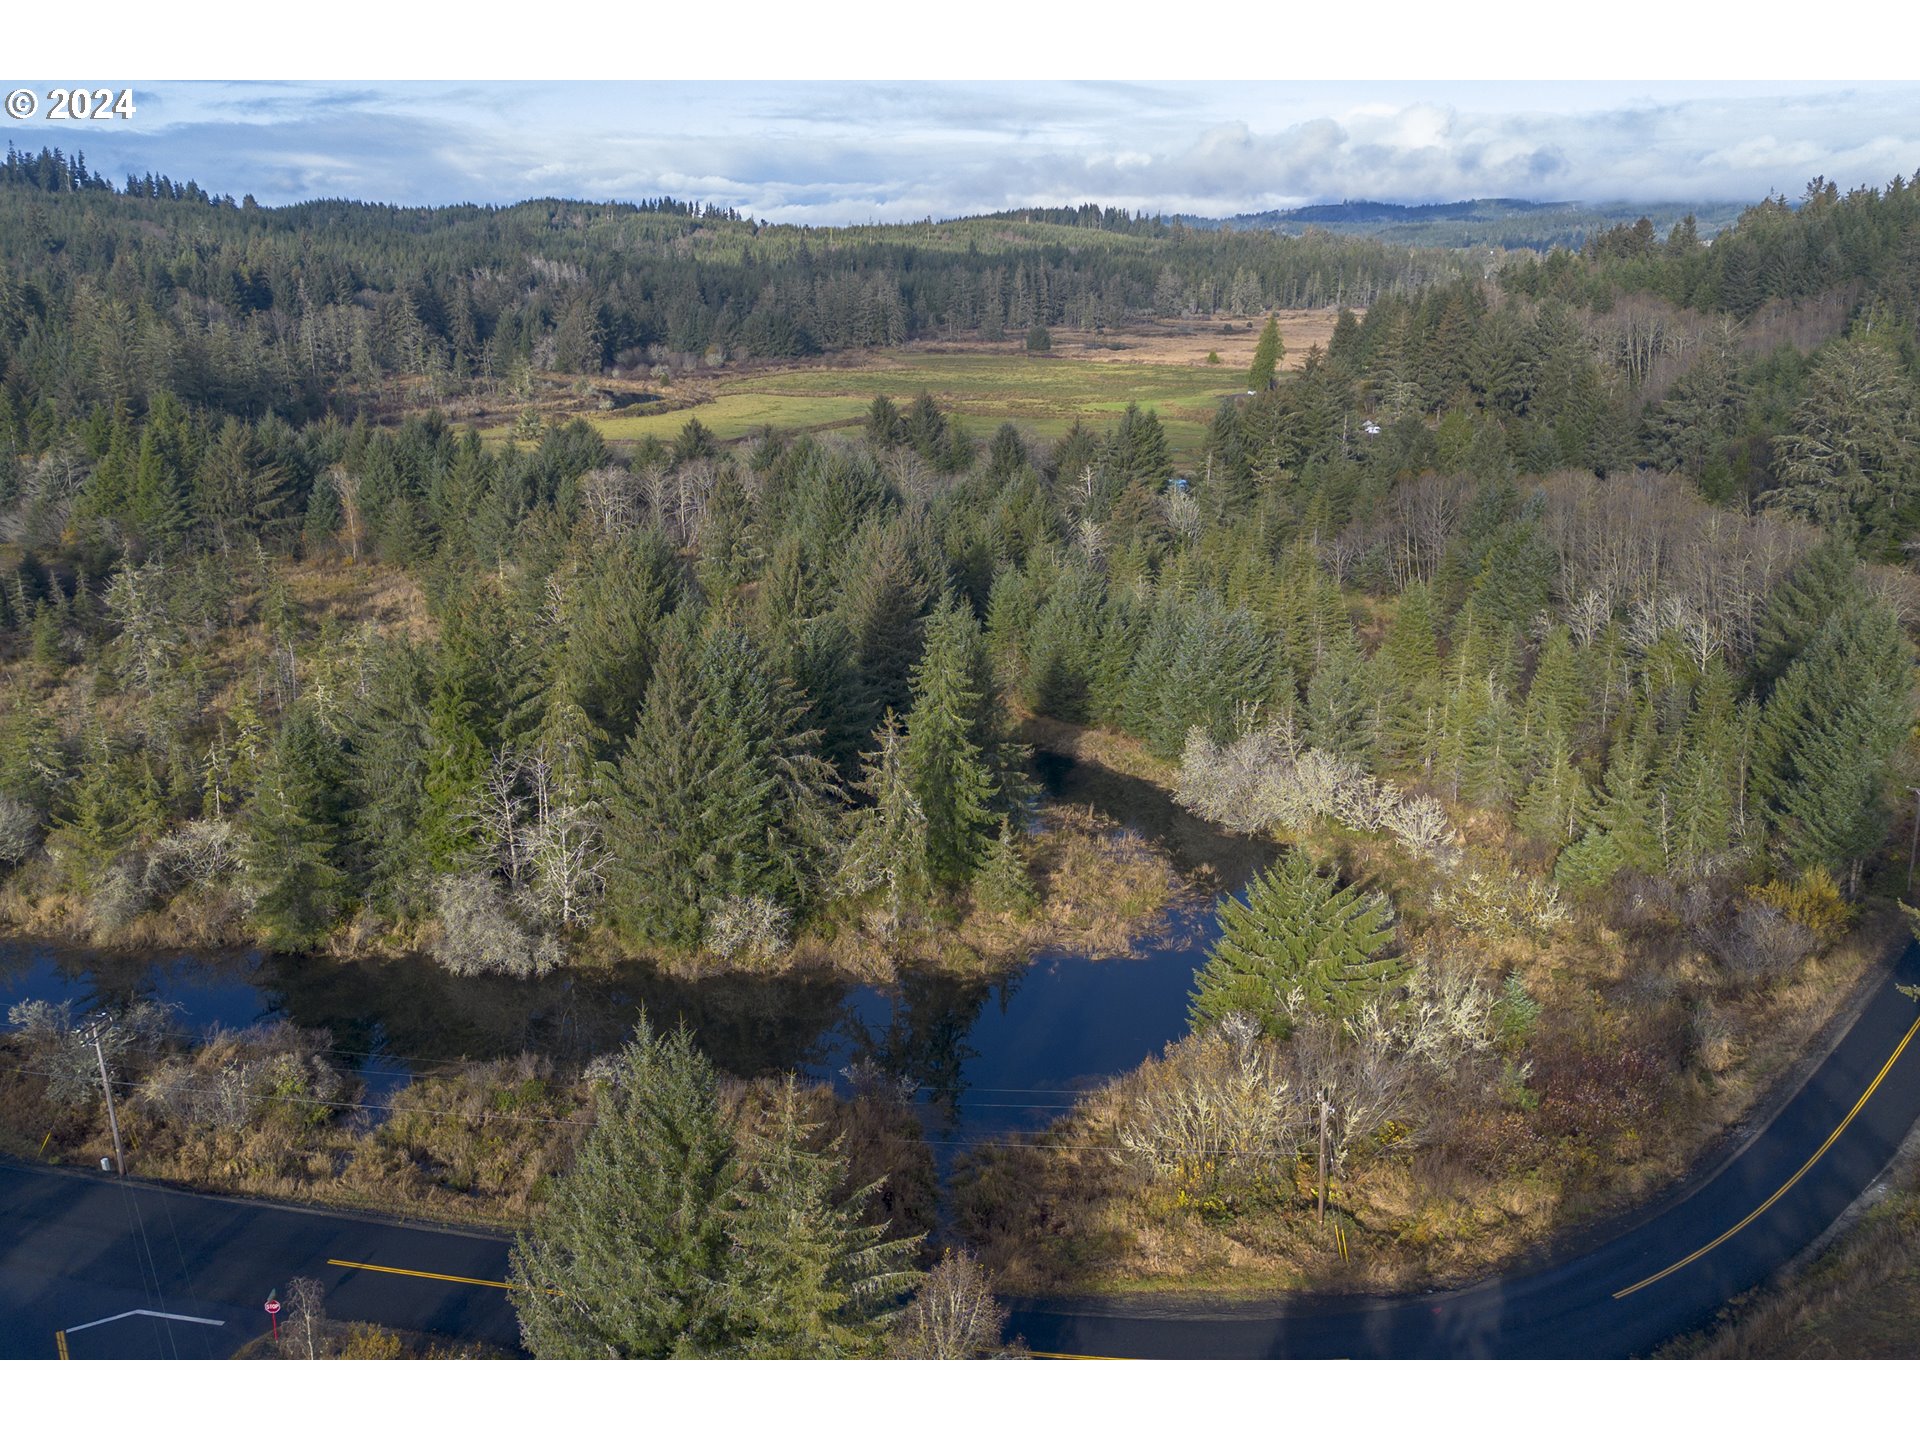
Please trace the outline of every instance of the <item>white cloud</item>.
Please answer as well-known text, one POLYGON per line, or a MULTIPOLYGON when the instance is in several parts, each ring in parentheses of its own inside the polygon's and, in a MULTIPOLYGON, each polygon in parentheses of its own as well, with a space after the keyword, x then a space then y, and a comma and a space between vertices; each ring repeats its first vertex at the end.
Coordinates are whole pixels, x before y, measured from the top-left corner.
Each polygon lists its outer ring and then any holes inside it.
MULTIPOLYGON (((537 194, 632 200, 664 192, 735 206, 769 218, 831 223, 1085 201, 1215 215, 1355 197, 1424 201, 1500 195, 1536 199, 1733 200, 1797 192, 1815 171, 1852 187, 1920 167, 1920 86, 1744 85, 1330 84, 753 84, 280 86, 251 83, 147 85, 136 125, 87 133, 88 159, 107 174, 153 170, 275 203, 330 194, 403 203, 514 200, 537 194)), ((49 125, 10 131, 17 145, 74 144, 71 133, 49 125)))

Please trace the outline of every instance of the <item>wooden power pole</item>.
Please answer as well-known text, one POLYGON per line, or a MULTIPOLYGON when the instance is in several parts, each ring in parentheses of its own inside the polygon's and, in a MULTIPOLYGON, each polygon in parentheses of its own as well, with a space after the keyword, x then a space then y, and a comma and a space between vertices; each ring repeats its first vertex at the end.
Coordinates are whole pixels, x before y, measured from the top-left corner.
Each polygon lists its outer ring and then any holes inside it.
POLYGON ((100 1026, 96 1023, 88 1030, 95 1049, 114 1144, 117 1172, 123 1178, 125 1174, 124 1156, 120 1134, 117 1124, 117 1114, 111 1090, 111 1085, 104 1057, 100 1026))
POLYGON ((1319 1124, 1318 1192, 1317 1221, 1324 1226, 1327 1195, 1328 1158, 1327 1154, 1330 1112, 1331 1107, 1328 1090, 1323 1086, 1320 1099, 1319 1124))

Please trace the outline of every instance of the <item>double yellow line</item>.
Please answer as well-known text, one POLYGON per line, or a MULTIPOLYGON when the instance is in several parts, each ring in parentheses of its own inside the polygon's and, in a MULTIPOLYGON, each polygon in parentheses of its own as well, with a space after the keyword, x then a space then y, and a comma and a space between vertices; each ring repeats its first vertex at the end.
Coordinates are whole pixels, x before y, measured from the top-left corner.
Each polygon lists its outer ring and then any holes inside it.
POLYGON ((326 1263, 332 1266, 453 1283, 458 1283, 510 1290, 518 1288, 509 1282, 496 1280, 460 1276, 396 1267, 337 1259, 329 1259, 326 1263))
POLYGON ((1663 1269, 1613 1294, 1612 1298, 1619 1300, 1661 1280, 1699 1259, 1739 1233, 1765 1213, 1802 1179, 1838 1140, 1879 1088, 1920 1030, 1920 1019, 1916 1019, 1875 1077, 1839 1124, 1808 1160, 1762 1204, 1731 1228, 1693 1252, 1663 1269))

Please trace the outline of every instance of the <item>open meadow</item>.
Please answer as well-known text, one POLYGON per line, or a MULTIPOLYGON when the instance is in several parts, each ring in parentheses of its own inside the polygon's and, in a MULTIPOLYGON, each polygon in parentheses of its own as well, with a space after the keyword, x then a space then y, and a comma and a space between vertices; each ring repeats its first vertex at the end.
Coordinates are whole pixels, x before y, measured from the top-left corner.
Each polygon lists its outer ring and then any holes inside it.
MULTIPOLYGON (((1149 322, 1097 332, 1056 329, 1049 353, 1029 354, 1021 337, 992 342, 923 343, 778 368, 723 369, 647 387, 659 400, 618 409, 601 409, 597 399, 572 396, 541 405, 541 412, 556 419, 587 418, 613 443, 631 443, 653 436, 668 441, 694 416, 726 443, 767 427, 788 430, 826 430, 859 425, 875 395, 885 393, 904 409, 923 389, 981 439, 1009 420, 1037 441, 1055 441, 1078 420, 1095 429, 1107 429, 1130 402, 1157 411, 1177 461, 1185 464, 1198 452, 1206 427, 1221 399, 1242 393, 1261 321, 1223 319, 1149 322)), ((1336 317, 1332 311, 1297 311, 1279 315, 1286 352, 1282 368, 1298 368, 1311 346, 1325 346, 1336 317)), ((509 427, 502 421, 482 431, 494 438, 505 437, 509 427)))

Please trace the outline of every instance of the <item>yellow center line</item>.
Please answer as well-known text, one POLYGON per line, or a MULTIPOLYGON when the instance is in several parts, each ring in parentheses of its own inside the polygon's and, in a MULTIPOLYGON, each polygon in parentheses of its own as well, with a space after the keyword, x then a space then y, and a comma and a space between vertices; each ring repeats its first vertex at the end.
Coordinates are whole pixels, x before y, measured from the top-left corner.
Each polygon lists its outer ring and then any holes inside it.
POLYGON ((454 1283, 466 1284, 511 1290, 517 1287, 505 1281, 460 1276, 330 1258, 326 1263, 333 1266, 454 1283))
POLYGON ((1657 1282, 1705 1255, 1737 1234, 1766 1212, 1806 1175, 1837 1141, 1875 1093, 1920 1030, 1920 1019, 1916 1019, 1879 1072, 1847 1114, 1816 1152, 1777 1190, 1762 1204, 1734 1226, 1690 1254, 1652 1275, 1613 1294, 1612 1298, 1619 1300, 1657 1282))
POLYGON ((1030 1351, 1029 1354, 1034 1358, 1056 1360, 1081 1361, 1123 1361, 1128 1357, 1117 1357, 1097 1355, 1056 1352, 1030 1351))
POLYGON ((55 1336, 59 1360, 65 1361, 71 1359, 65 1331, 56 1331, 55 1336))

